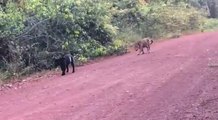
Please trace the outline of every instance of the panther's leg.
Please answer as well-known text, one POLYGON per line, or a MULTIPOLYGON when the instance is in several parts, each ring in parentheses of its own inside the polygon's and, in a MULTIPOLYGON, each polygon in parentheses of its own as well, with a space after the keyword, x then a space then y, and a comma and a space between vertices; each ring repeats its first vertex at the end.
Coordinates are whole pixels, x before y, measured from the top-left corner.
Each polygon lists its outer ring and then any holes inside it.
POLYGON ((65 64, 61 64, 60 67, 61 65, 62 75, 62 76, 66 74, 65 73, 66 68, 65 64))
POLYGON ((141 48, 142 54, 144 54, 144 50, 143 47, 141 48))
POLYGON ((69 72, 69 68, 68 64, 66 64, 66 68, 67 72, 69 72))
POLYGON ((150 53, 150 46, 147 47, 147 52, 150 53))
POLYGON ((72 73, 76 72, 75 71, 74 60, 73 62, 72 60, 71 65, 73 69, 72 73))

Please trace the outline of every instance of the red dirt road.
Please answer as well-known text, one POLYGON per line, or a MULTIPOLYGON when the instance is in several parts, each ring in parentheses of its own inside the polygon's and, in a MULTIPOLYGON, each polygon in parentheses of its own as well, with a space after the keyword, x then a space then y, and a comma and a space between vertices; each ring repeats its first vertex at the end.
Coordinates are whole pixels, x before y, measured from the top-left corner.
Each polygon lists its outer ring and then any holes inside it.
POLYGON ((14 88, 0 91, 0 120, 218 120, 218 67, 215 66, 218 64, 218 32, 207 33, 191 35, 167 41, 157 43, 152 46, 151 53, 139 56, 134 52, 121 56, 105 60, 92 64, 77 68, 75 74, 68 74, 62 77, 59 73, 35 82, 29 82, 22 85, 17 89, 14 88))

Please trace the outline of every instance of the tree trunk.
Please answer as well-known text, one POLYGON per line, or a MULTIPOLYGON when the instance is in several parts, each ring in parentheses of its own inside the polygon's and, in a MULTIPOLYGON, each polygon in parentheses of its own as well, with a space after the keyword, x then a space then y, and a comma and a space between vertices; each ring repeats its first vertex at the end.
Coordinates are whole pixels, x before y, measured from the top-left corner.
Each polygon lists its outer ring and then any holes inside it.
POLYGON ((207 0, 208 8, 209 6, 210 16, 212 18, 218 18, 218 0, 207 0))

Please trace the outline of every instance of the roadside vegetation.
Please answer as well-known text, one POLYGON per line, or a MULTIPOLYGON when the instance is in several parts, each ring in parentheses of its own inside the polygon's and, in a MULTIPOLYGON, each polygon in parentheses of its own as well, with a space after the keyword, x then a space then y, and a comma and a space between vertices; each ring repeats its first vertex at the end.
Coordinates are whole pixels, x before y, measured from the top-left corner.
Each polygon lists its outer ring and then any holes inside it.
POLYGON ((203 28, 205 31, 213 31, 218 30, 218 19, 206 19, 204 23, 203 28))

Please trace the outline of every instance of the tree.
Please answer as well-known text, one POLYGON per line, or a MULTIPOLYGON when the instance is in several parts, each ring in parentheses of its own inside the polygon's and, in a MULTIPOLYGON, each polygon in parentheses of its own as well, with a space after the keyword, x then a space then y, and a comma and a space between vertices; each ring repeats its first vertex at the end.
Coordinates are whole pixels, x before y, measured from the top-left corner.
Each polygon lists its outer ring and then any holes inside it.
POLYGON ((210 16, 212 18, 218 18, 218 0, 207 0, 208 8, 209 6, 210 16))

